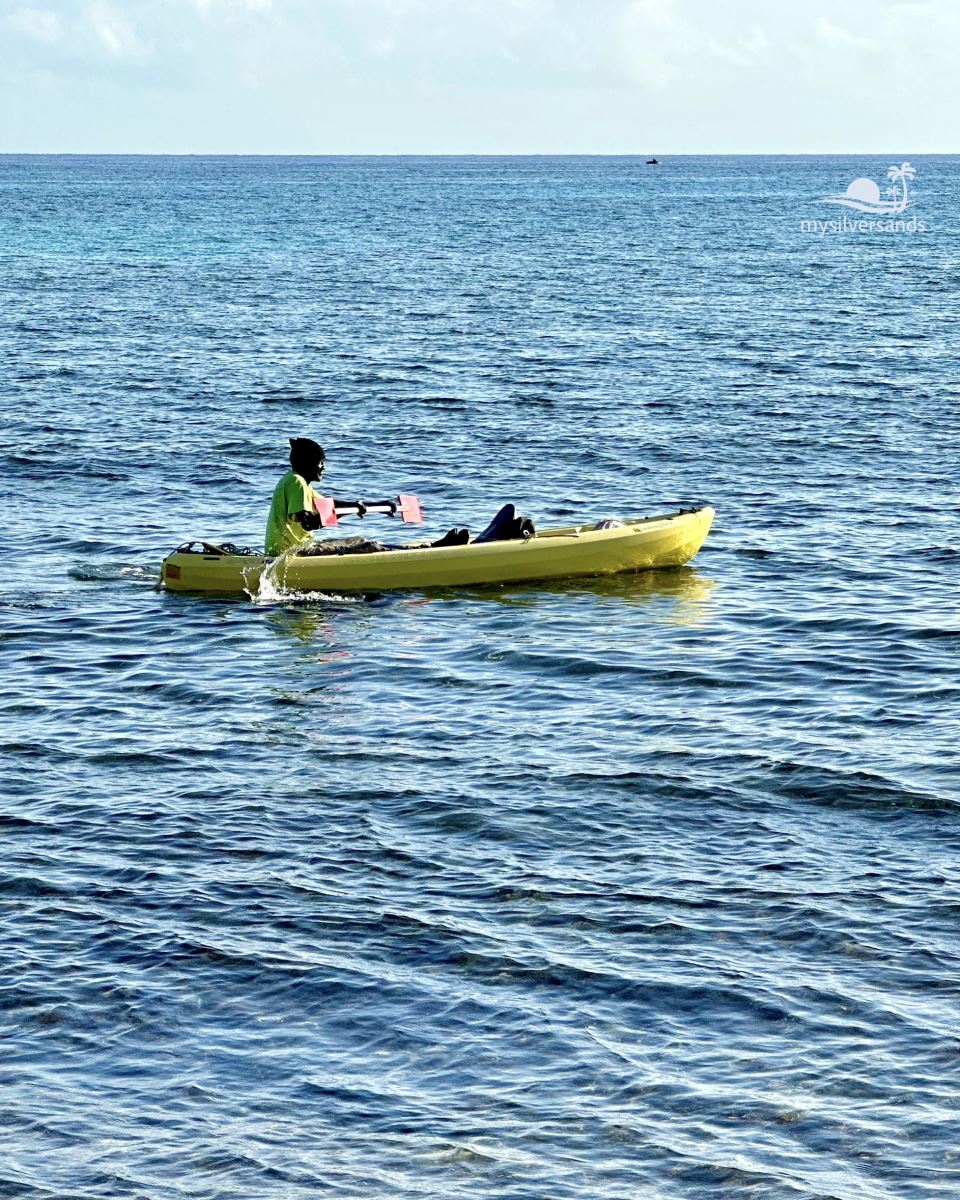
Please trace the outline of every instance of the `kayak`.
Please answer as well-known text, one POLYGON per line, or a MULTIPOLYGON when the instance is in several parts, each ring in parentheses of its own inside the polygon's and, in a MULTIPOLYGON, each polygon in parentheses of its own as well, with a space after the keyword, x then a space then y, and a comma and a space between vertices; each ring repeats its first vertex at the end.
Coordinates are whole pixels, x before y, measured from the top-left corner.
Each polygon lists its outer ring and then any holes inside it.
POLYGON ((170 591, 258 594, 263 580, 275 592, 317 592, 340 593, 422 589, 545 580, 576 576, 602 575, 683 565, 695 556, 705 541, 715 514, 711 507, 651 517, 541 530, 528 539, 477 542, 448 546, 419 545, 366 553, 302 554, 293 549, 276 558, 203 543, 195 551, 192 543, 170 554, 162 563, 162 583, 170 591))
POLYGON ((313 592, 340 593, 425 589, 545 580, 576 576, 601 575, 683 565, 695 556, 705 541, 714 517, 714 509, 706 507, 666 515, 541 530, 527 539, 478 542, 446 546, 421 545, 364 553, 302 554, 293 549, 276 558, 203 543, 191 543, 170 554, 162 563, 162 583, 170 591, 259 594, 262 582, 277 592, 313 592))

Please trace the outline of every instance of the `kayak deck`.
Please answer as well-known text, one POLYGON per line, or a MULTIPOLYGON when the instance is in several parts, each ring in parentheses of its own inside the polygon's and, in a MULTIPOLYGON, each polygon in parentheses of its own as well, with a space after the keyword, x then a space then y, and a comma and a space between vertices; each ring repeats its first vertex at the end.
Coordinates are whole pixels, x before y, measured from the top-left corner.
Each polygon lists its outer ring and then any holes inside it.
POLYGON ((299 555, 293 550, 272 560, 260 554, 238 553, 207 546, 201 552, 180 548, 162 562, 162 583, 171 591, 258 594, 263 575, 277 592, 322 592, 339 593, 436 588, 543 580, 567 577, 608 574, 683 565, 699 551, 710 529, 715 511, 710 507, 625 521, 610 527, 608 522, 543 530, 527 540, 469 543, 457 546, 422 546, 357 554, 299 555))

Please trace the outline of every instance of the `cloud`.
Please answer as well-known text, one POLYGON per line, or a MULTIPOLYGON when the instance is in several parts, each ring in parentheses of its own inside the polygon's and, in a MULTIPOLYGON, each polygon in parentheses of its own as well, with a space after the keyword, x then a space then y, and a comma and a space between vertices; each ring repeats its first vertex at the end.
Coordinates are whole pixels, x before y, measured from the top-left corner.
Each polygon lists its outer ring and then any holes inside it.
POLYGON ((52 43, 62 39, 64 32, 63 27, 57 14, 51 11, 28 8, 18 8, 8 16, 7 23, 17 31, 39 42, 52 43))
POLYGON ((88 16, 91 28, 100 44, 112 58, 142 61, 149 56, 149 51, 140 40, 129 21, 101 0, 88 8, 88 16))
POLYGON ((621 8, 617 36, 618 51, 633 82, 654 89, 665 90, 682 76, 694 85, 702 82, 704 72, 716 67, 721 74, 735 68, 749 68, 770 49, 770 42, 763 28, 755 24, 749 31, 737 30, 733 22, 719 20, 710 9, 699 9, 696 23, 686 14, 696 11, 689 5, 683 7, 674 0, 630 0, 621 8))
POLYGON ((951 57, 960 37, 960 0, 851 0, 842 8, 763 0, 465 0, 0 0, 0 144, 154 149, 481 150, 615 151, 653 140, 666 151, 884 148, 947 145, 960 113, 951 57), (884 98, 895 117, 857 103, 875 89, 879 53, 909 66, 884 81, 884 98))
POLYGON ((876 43, 858 36, 841 27, 834 25, 826 18, 822 16, 818 20, 816 26, 816 33, 818 37, 829 45, 839 48, 874 48, 876 43))
POLYGON ((764 29, 759 26, 755 26, 752 30, 750 34, 743 43, 743 48, 750 54, 759 54, 767 51, 770 47, 770 42, 764 29))
POLYGON ((273 0, 192 0, 193 5, 201 14, 206 15, 218 10, 239 12, 243 11, 267 15, 273 11, 273 0))
POLYGON ((684 36, 683 24, 674 11, 674 0, 631 0, 622 13, 620 24, 622 50, 630 74, 636 82, 658 88, 666 87, 677 73, 677 56, 682 53, 684 36))

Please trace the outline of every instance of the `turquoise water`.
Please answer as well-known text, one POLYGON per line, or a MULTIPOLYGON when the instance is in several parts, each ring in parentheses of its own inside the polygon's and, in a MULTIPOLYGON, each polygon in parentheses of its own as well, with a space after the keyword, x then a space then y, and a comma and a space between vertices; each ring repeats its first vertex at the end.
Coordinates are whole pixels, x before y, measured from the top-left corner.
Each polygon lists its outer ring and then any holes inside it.
MULTIPOLYGON (((27 1197, 401 1197, 900 1200, 960 1193, 958 677, 958 190, 955 159, 913 159, 924 233, 817 236, 799 228, 860 174, 882 181, 893 159, 675 159, 654 170, 633 159, 110 159, 0 158, 0 446, 10 498, 2 538, 0 641, 4 664, 0 866, 0 1194, 27 1197), (430 535, 460 523, 478 529, 507 498, 544 525, 713 503, 715 531, 691 568, 607 580, 365 599, 208 600, 157 591, 159 559, 186 538, 261 542, 269 497, 294 434, 324 442, 336 495, 420 494, 430 535)), ((422 532, 370 517, 362 530, 401 539, 422 532)))

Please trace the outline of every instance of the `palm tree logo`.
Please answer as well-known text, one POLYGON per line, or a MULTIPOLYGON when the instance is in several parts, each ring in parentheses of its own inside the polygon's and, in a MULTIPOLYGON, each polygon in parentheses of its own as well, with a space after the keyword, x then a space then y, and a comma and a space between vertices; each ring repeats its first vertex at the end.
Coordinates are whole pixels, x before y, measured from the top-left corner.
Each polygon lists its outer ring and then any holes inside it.
POLYGON ((902 162, 900 166, 890 165, 887 174, 892 186, 886 189, 888 195, 892 196, 892 203, 897 206, 890 211, 900 212, 904 210, 910 202, 907 191, 907 180, 916 178, 916 169, 908 162, 902 162), (902 193, 898 192, 897 183, 902 184, 902 193))
POLYGON ((904 162, 899 165, 891 165, 886 174, 892 184, 885 189, 885 194, 891 199, 885 200, 881 199, 880 188, 874 180, 864 177, 860 177, 852 181, 843 195, 823 199, 824 203, 838 204, 868 213, 893 215, 901 213, 913 202, 908 195, 907 181, 914 179, 917 173, 915 168, 908 162, 904 162))

